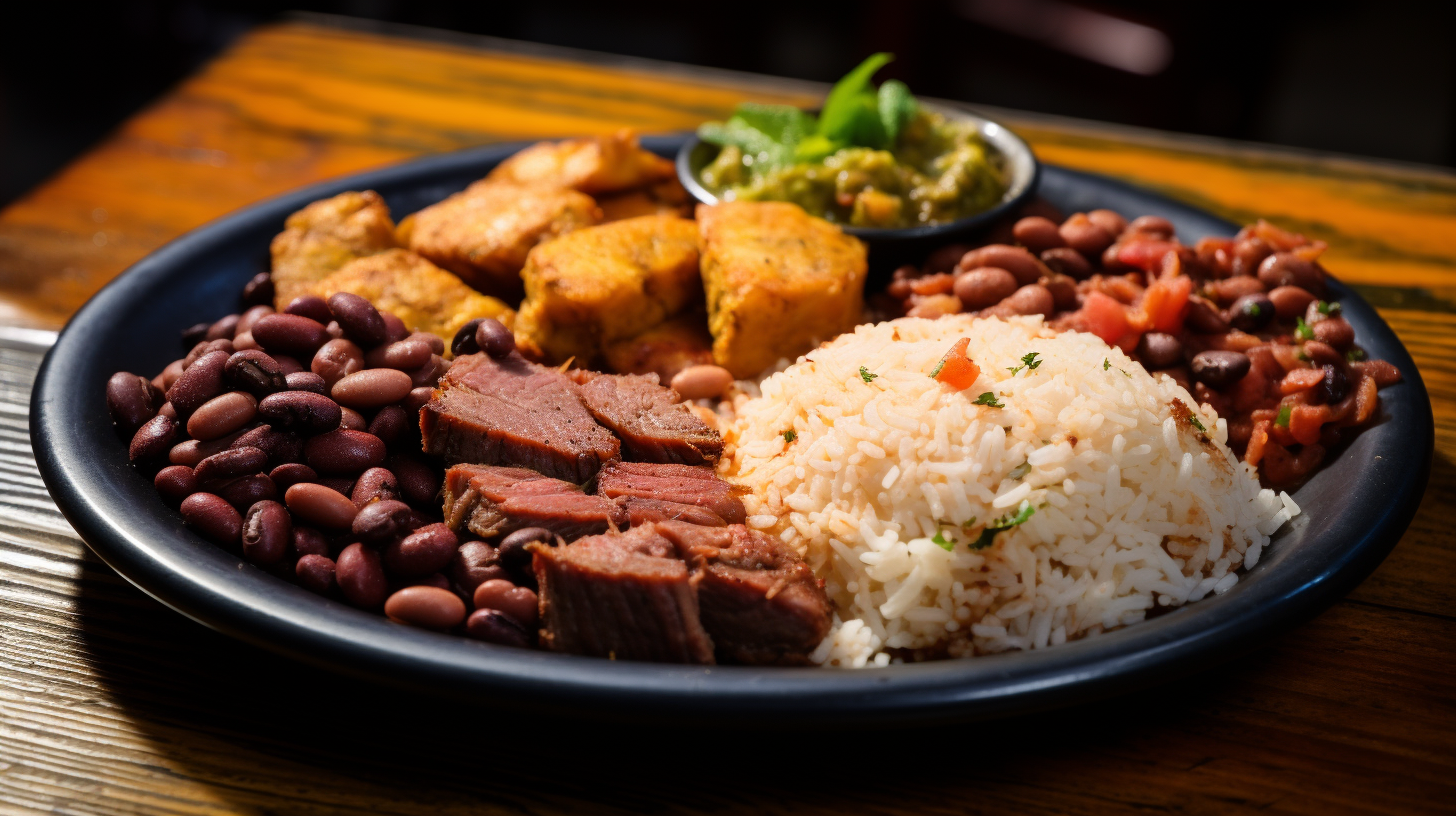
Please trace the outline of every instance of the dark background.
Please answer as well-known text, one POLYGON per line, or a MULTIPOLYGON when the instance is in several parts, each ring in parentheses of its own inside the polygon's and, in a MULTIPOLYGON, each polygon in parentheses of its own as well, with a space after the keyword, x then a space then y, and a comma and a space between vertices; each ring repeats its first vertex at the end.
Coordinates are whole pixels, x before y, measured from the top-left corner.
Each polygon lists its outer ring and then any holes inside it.
POLYGON ((832 81, 872 51, 890 50, 899 57, 881 76, 901 77, 919 94, 1141 126, 1456 167, 1456 3, 1415 0, 1293 2, 1125 0, 776 0, 772 3, 639 2, 630 4, 536 0, 506 4, 433 0, 122 0, 92 5, 50 1, 9 8, 0 30, 0 206, 21 195, 250 28, 299 9, 784 76, 832 81))

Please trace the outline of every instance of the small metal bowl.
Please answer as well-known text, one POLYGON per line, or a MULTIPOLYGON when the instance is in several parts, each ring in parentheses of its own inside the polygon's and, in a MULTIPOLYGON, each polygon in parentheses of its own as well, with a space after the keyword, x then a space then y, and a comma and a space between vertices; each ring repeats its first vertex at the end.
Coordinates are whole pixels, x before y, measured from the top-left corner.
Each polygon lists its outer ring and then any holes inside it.
MULTIPOLYGON (((843 226, 844 231, 861 239, 869 246, 872 266, 883 269, 885 262, 917 262, 926 253, 990 224, 1018 207, 1035 194, 1040 176, 1040 166, 1030 147, 1019 137, 999 123, 960 109, 922 103, 923 107, 946 117, 975 124, 988 145, 1002 157, 1010 173, 1010 183, 1000 202, 987 210, 947 223, 901 228, 876 228, 843 226)), ((703 186, 699 179, 700 170, 716 157, 720 148, 692 135, 676 155, 676 167, 679 180, 694 198, 705 204, 718 204, 719 198, 703 186)))

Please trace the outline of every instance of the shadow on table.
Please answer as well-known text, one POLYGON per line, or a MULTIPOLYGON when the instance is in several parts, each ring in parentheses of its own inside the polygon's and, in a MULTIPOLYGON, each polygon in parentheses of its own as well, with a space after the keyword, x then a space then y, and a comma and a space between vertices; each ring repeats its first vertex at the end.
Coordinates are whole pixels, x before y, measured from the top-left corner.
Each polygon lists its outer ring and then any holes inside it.
MULTIPOLYGON (((825 732, 804 729, 709 732, 686 722, 676 729, 653 729, 524 716, 486 701, 476 708, 369 683, 296 663, 220 635, 175 614, 120 580, 83 581, 78 606, 87 653, 110 699, 149 737, 167 767, 243 811, 445 813, 488 810, 653 812, 686 810, 881 811, 918 812, 969 809, 1027 810, 1033 796, 1036 810, 1095 813, 1100 807, 1187 806, 1172 784, 1156 792, 1144 787, 1150 774, 1192 770, 1218 756, 1284 751, 1284 746, 1250 746, 1234 730, 1266 715, 1251 699, 1268 693, 1273 678, 1297 675, 1308 659, 1308 628, 1225 667, 1176 682, 1078 708, 997 722, 914 729, 825 732), (957 801, 969 790, 977 791, 978 801, 957 801)), ((1233 794, 1227 773, 1201 780, 1199 795, 1228 804, 1233 794)), ((1456 465, 1438 456, 1432 485, 1456 485, 1456 465)), ((1418 517, 1440 512, 1441 496, 1428 496, 1418 517)), ((1320 699, 1315 715, 1338 719, 1320 699)))

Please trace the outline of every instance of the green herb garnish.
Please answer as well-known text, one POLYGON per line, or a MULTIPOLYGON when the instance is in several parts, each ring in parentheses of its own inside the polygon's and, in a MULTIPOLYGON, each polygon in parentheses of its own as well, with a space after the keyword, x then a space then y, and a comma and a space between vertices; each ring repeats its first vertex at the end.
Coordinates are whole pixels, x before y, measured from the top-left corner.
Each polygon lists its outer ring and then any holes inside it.
POLYGON ((868 371, 864 365, 859 368, 859 376, 866 384, 870 383, 880 375, 868 371))
POLYGON ((1292 406, 1286 404, 1281 406, 1275 421, 1276 426, 1284 428, 1288 428, 1290 424, 1292 413, 1292 406))
POLYGON ((1338 302, 1316 301, 1316 308, 1319 313, 1325 315, 1339 315, 1341 307, 1338 302))
POLYGON ((1021 358, 1022 365, 1007 368, 1013 376, 1023 368, 1030 370, 1034 370, 1038 368, 1042 361, 1037 359, 1039 353, 1031 352, 1021 358))
POLYGON ((1103 367, 1104 371, 1109 370, 1110 368, 1110 363, 1108 358, 1104 358, 1104 362, 1103 367))
POLYGON ((984 392, 972 403, 978 405, 983 405, 995 408, 1005 408, 1004 403, 999 402, 997 396, 992 392, 984 392))
POLYGON ((1199 419, 1196 414, 1190 414, 1190 422, 1201 432, 1206 432, 1206 428, 1199 419))
POLYGON ((1023 478, 1031 469, 1029 462, 1024 462, 1017 466, 1010 471, 1007 478, 1014 480, 1023 478))
POLYGON ((948 552, 953 551, 954 546, 954 542, 945 538, 939 529, 931 539, 931 541, 948 552))
POLYGON ((786 443, 791 443, 795 441, 797 437, 796 431, 790 429, 781 433, 786 443))
POLYGON ((932 378, 936 378, 941 371, 947 359, 943 357, 937 364, 929 375, 932 378))
POLYGON ((1347 361, 1353 362, 1362 361, 1367 359, 1367 353, 1362 349, 1355 347, 1346 352, 1347 361))
POLYGON ((1035 513, 1035 509, 1028 500, 1023 500, 1015 514, 1009 514, 987 524, 977 541, 970 545, 972 550, 980 550, 993 544, 996 533, 1018 526, 1026 522, 1035 513))
POLYGON ((1314 338, 1314 334, 1312 329, 1308 323, 1301 317, 1296 317, 1295 337, 1301 340, 1310 340, 1314 338))

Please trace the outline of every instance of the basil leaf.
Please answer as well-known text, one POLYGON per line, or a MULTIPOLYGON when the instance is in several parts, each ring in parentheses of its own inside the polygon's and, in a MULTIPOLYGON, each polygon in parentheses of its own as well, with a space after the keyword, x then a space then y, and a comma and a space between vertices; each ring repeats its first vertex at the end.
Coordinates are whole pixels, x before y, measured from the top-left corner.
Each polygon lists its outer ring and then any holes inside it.
POLYGON ((772 105, 749 102, 744 102, 737 107, 734 116, 790 151, 805 137, 814 132, 816 125, 814 117, 795 107, 786 105, 772 105))
POLYGON ((883 141, 885 131, 879 122, 878 109, 870 83, 873 74, 893 59, 892 54, 881 52, 872 55, 835 84, 826 98, 818 123, 818 133, 832 140, 866 144, 850 137, 862 130, 861 119, 868 111, 883 141))
POLYGON ((903 128, 916 114, 918 106, 908 87, 902 82, 893 79, 885 82, 879 88, 877 102, 880 119, 890 147, 896 143, 903 128))
POLYGON ((820 134, 811 134, 800 141, 795 148, 794 156, 797 161, 810 163, 819 161, 842 149, 845 145, 820 134))
POLYGON ((699 127, 698 135, 704 141, 721 146, 736 146, 746 154, 755 158, 756 162, 774 166, 786 164, 792 161, 793 152, 736 113, 726 123, 705 123, 699 127))

